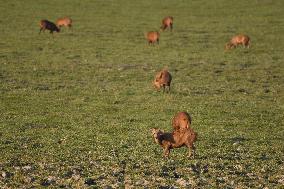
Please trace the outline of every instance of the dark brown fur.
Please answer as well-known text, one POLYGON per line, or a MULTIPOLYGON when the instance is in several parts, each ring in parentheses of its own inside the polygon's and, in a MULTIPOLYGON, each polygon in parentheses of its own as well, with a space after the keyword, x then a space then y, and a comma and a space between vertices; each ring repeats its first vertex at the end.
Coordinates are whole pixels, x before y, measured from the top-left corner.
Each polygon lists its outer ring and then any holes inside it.
POLYGON ((234 36, 230 41, 230 42, 225 45, 225 49, 230 49, 235 48, 239 45, 243 45, 245 47, 249 48, 250 42, 250 38, 246 35, 236 35, 238 36, 234 36))
POLYGON ((165 29, 170 28, 171 32, 173 28, 173 17, 172 16, 169 16, 165 17, 162 21, 162 26, 160 27, 162 31, 167 30, 165 29))
POLYGON ((174 130, 178 130, 181 129, 181 130, 190 128, 192 119, 191 120, 191 116, 186 112, 180 112, 176 114, 172 120, 172 126, 174 130))
POLYGON ((154 129, 156 128, 152 129, 152 134, 156 143, 163 147, 164 151, 163 155, 165 156, 163 157, 168 157, 170 153, 170 150, 174 148, 179 148, 183 146, 185 146, 189 149, 188 156, 194 158, 195 154, 195 148, 194 143, 197 139, 197 133, 193 131, 193 129, 192 128, 184 129, 183 131, 177 130, 179 131, 174 131, 171 133, 166 133, 159 129, 154 129))
POLYGON ((172 77, 170 73, 166 70, 161 70, 163 71, 158 72, 155 76, 153 83, 154 87, 158 90, 162 87, 163 87, 163 93, 165 90, 166 86, 168 87, 168 91, 170 91, 170 87, 172 79, 172 77))
POLYGON ((160 35, 159 32, 155 31, 151 31, 146 34, 146 39, 147 39, 149 44, 154 44, 155 43, 159 44, 159 39, 160 35))
POLYGON ((60 32, 60 29, 53 23, 47 20, 41 20, 40 23, 40 32, 38 33, 41 33, 41 31, 49 30, 52 35, 54 31, 59 32, 60 32))

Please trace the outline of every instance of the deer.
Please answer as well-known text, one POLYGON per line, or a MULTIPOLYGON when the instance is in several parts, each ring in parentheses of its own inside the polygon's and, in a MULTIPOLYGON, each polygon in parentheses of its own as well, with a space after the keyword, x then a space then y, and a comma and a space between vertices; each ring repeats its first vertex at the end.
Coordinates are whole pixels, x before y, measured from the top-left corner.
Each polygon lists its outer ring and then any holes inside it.
POLYGON ((56 24, 58 28, 59 28, 63 26, 70 28, 72 27, 72 19, 68 17, 65 17, 57 19, 56 24))
POLYGON ((172 16, 169 16, 165 17, 162 21, 162 26, 159 28, 163 31, 167 29, 167 28, 171 28, 170 29, 171 32, 173 28, 173 17, 172 16))
POLYGON ((161 86, 163 88, 163 92, 165 92, 167 86, 168 88, 168 92, 170 92, 170 87, 172 79, 172 77, 170 73, 166 70, 165 69, 159 72, 155 75, 153 83, 154 87, 158 90, 160 90, 161 86))
POLYGON ((39 35, 41 32, 42 31, 49 30, 52 35, 54 31, 59 32, 60 32, 60 29, 53 23, 47 20, 41 20, 40 23, 40 30, 39 35))
POLYGON ((192 130, 194 129, 190 128, 185 129, 182 131, 178 130, 171 133, 163 132, 165 131, 156 128, 152 128, 154 129, 151 129, 152 135, 154 139, 154 142, 158 144, 164 149, 163 156, 166 158, 168 158, 170 154, 170 150, 174 148, 179 148, 185 146, 188 148, 188 157, 191 158, 195 158, 195 149, 194 143, 196 142, 197 138, 197 133, 192 130))
POLYGON ((160 34, 158 31, 152 31, 148 32, 145 36, 148 41, 149 46, 151 44, 157 43, 158 44, 159 44, 159 40, 160 34))
POLYGON ((174 130, 181 130, 190 128, 192 119, 190 115, 186 112, 179 112, 173 117, 172 122, 172 126, 174 130))
POLYGON ((250 44, 250 39, 247 35, 239 34, 241 35, 237 35, 233 37, 232 38, 225 46, 226 51, 227 50, 230 49, 235 48, 239 45, 243 45, 244 47, 249 48, 250 44))

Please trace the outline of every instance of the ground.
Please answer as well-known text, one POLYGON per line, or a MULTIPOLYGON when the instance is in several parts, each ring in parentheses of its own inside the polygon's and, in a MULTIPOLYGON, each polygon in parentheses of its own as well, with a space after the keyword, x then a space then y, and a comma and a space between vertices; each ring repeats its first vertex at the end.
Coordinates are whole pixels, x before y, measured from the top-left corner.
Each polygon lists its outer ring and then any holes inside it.
POLYGON ((1 4, 0 11, 0 155, 0 188, 38 188, 46 186, 56 188, 240 188, 281 188, 284 184, 284 130, 283 126, 284 92, 284 68, 283 63, 284 35, 284 1, 268 0, 240 0, 236 1, 218 0, 213 1, 175 0, 111 0, 103 1, 58 0, 43 1, 27 0, 23 1, 11 0, 1 4), (171 119, 178 111, 188 111, 192 117, 192 127, 198 134, 196 159, 186 159, 187 152, 186 148, 173 150, 169 159, 162 158, 162 148, 153 142, 150 129, 155 127, 171 131, 171 119), (53 21, 62 16, 70 16, 73 20, 73 29, 62 28, 61 32, 52 35, 47 32, 39 34, 39 20, 46 19, 53 21), (174 28, 172 32, 168 31, 162 32, 159 45, 149 46, 143 35, 148 31, 159 30, 162 18, 169 15, 174 17, 174 28), (156 92, 151 83, 155 73, 166 67, 173 77, 171 93, 156 92), (251 36, 251 47, 247 49, 241 47, 228 51, 224 50, 225 43, 233 36, 240 33, 251 36))

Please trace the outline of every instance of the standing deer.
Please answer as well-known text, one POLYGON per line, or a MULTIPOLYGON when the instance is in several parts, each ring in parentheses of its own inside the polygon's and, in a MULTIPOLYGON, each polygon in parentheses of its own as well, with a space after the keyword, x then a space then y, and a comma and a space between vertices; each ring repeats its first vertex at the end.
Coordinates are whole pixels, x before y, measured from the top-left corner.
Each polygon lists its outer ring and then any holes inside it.
POLYGON ((165 17, 162 21, 162 26, 160 27, 162 31, 163 31, 168 28, 170 28, 171 32, 173 28, 173 17, 172 16, 169 16, 165 17))
POLYGON ((153 44, 155 43, 159 44, 159 41, 160 33, 156 31, 152 31, 148 32, 145 36, 148 41, 149 46, 151 44, 153 44))
POLYGON ((56 24, 58 28, 62 27, 63 26, 71 28, 72 26, 72 19, 67 17, 65 17, 57 19, 56 24))

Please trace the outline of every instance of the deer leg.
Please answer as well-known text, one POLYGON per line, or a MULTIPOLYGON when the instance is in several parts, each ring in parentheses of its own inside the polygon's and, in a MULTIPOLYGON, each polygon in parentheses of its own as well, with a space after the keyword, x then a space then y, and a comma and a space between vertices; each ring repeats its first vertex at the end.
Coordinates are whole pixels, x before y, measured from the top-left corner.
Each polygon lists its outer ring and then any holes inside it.
POLYGON ((192 156, 193 160, 195 157, 195 153, 196 149, 194 145, 192 147, 192 156))
POLYGON ((192 156, 193 160, 195 157, 195 153, 196 149, 194 145, 192 145, 192 156))
POLYGON ((167 145, 164 149, 164 157, 167 158, 169 157, 170 151, 169 147, 167 145))
POLYGON ((194 159, 195 157, 195 146, 193 144, 189 144, 187 145, 188 147, 188 158, 190 158, 194 159))
POLYGON ((39 35, 43 29, 44 30, 43 28, 40 28, 39 35))
POLYGON ((250 47, 250 43, 248 41, 246 44, 247 49, 248 48, 250 47))
POLYGON ((189 146, 188 151, 188 158, 192 158, 192 154, 191 150, 192 150, 189 146))

